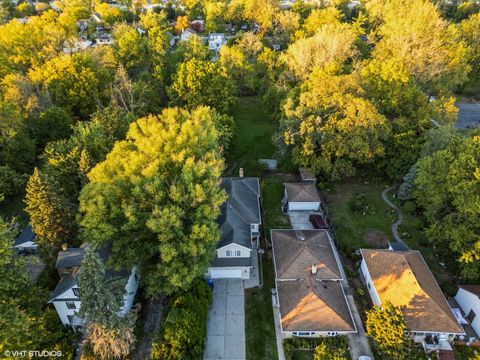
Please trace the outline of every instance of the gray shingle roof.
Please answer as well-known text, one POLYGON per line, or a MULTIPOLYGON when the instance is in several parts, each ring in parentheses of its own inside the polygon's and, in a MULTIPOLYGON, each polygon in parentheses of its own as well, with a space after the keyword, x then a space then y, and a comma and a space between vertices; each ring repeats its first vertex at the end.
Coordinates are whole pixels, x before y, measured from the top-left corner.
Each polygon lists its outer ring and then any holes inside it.
POLYGON ((316 186, 312 183, 284 183, 285 189, 286 189, 287 197, 289 202, 320 202, 320 198, 316 186))
POLYGON ((50 298, 50 302, 56 298, 61 295, 66 291, 71 288, 77 285, 77 280, 78 272, 77 274, 73 274, 69 276, 62 277, 54 290, 50 298))
POLYGON ((62 268, 75 267, 80 267, 82 262, 85 255, 85 248, 69 248, 68 250, 59 252, 57 258, 56 265, 56 269, 62 268))
POLYGON ((213 261, 211 265, 211 267, 245 267, 250 266, 252 265, 252 261, 251 257, 245 258, 234 257, 224 258, 220 258, 216 257, 213 261))
POLYGON ((259 199, 260 191, 258 178, 223 178, 221 182, 221 186, 227 194, 228 198, 221 208, 221 214, 218 220, 218 223, 221 230, 221 238, 217 247, 220 248, 231 243, 235 243, 251 249, 251 233, 250 226, 252 223, 261 224, 261 218, 259 204, 259 199))
POLYGON ((33 232, 31 225, 27 225, 22 231, 20 235, 16 238, 14 245, 15 246, 17 246, 30 241, 34 241, 35 237, 35 235, 33 232))

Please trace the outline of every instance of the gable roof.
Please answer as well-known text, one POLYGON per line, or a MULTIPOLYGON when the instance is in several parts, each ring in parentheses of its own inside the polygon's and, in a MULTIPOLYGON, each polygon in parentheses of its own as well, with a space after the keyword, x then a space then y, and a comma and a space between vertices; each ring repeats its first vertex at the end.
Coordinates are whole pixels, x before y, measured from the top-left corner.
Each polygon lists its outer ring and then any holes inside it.
POLYGON ((480 285, 460 285, 459 287, 475 295, 480 298, 480 285))
POLYGON ((278 281, 277 286, 279 297, 281 321, 283 331, 355 331, 355 327, 341 285, 338 281, 318 281, 311 278, 298 281, 278 281))
POLYGON ((73 267, 80 267, 85 255, 85 248, 70 248, 65 251, 60 251, 58 254, 56 264, 56 269, 62 268, 73 267))
MULTIPOLYGON (((81 265, 85 255, 85 249, 89 246, 86 243, 84 247, 78 248, 70 248, 65 251, 60 251, 57 256, 56 269, 67 268, 73 268, 75 269, 67 274, 63 274, 59 282, 53 292, 50 298, 50 302, 72 287, 77 285, 77 280, 81 270, 81 265)), ((118 270, 106 266, 105 273, 106 276, 113 277, 128 278, 132 272, 124 269, 118 270)), ((111 254, 111 244, 97 250, 98 254, 106 265, 111 254)))
POLYGON ((463 334, 464 330, 458 323, 441 290, 422 257, 418 251, 397 251, 366 249, 360 249, 373 282, 376 291, 382 303, 389 302, 401 308, 410 331, 421 332, 425 331, 430 332, 455 333, 463 334))
POLYGON ((221 214, 217 222, 221 230, 221 237, 217 249, 232 243, 241 245, 251 249, 251 233, 250 224, 261 224, 261 219, 259 201, 260 191, 258 178, 222 178, 221 185, 229 197, 221 207, 221 214))
POLYGON ((302 279, 307 277, 311 272, 312 265, 316 265, 317 273, 312 277, 319 280, 326 279, 334 280, 343 279, 326 230, 319 229, 317 230, 272 230, 271 237, 273 246, 276 272, 277 279, 302 279))
POLYGON ((287 197, 289 202, 320 202, 320 198, 317 190, 315 185, 311 183, 284 183, 285 189, 286 189, 287 197))
POLYGON ((14 246, 18 246, 25 243, 30 242, 34 242, 35 236, 32 229, 31 225, 30 224, 26 226, 25 226, 20 234, 16 239, 14 245, 14 246))
POLYGON ((407 251, 410 249, 404 244, 399 242, 393 241, 391 242, 389 242, 389 246, 391 247, 393 251, 407 251))

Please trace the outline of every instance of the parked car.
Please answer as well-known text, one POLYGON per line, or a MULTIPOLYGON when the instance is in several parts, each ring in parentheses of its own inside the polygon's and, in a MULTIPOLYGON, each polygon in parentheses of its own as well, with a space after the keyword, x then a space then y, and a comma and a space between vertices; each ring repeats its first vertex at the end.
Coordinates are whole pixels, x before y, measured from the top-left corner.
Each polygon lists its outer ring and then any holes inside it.
POLYGON ((322 215, 318 214, 311 214, 309 217, 309 219, 315 229, 328 229, 328 227, 322 215))

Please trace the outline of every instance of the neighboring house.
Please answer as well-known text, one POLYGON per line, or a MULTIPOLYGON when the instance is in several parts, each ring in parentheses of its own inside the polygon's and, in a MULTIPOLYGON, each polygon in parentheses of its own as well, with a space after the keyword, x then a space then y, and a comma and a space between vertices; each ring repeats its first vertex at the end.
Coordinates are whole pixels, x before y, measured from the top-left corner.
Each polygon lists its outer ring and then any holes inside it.
MULTIPOLYGON (((77 328, 83 325, 83 320, 76 316, 81 306, 80 291, 78 287, 78 280, 81 269, 81 265, 85 255, 85 247, 79 248, 71 248, 65 251, 60 251, 57 258, 56 264, 56 268, 60 276, 60 280, 53 292, 48 303, 53 303, 58 314, 63 324, 77 328)), ((116 271, 107 268, 106 275, 109 276, 127 279, 125 289, 124 304, 120 312, 123 316, 131 309, 138 285, 137 274, 137 268, 133 267, 130 272, 126 270, 116 271)), ((99 250, 99 254, 103 261, 107 263, 111 250, 107 247, 99 250)))
POLYGON ((392 242, 388 242, 388 250, 395 251, 407 251, 410 249, 404 244, 399 242, 393 241, 392 242))
POLYGON ((93 42, 90 40, 85 36, 86 37, 81 37, 74 42, 73 46, 68 46, 70 45, 65 44, 63 49, 64 53, 71 54, 75 53, 79 51, 85 50, 93 45, 93 42))
POLYGON ((76 22, 77 30, 81 32, 87 30, 90 22, 88 19, 81 19, 76 22))
POLYGON ((187 41, 191 36, 195 36, 197 34, 193 29, 189 28, 188 28, 182 32, 180 36, 180 41, 187 41))
POLYGON ((36 253, 38 246, 35 240, 35 235, 33 232, 31 225, 27 225, 22 231, 18 237, 17 237, 13 246, 16 249, 21 253, 36 253))
POLYGON ((316 186, 312 183, 285 183, 285 195, 282 201, 282 205, 285 212, 288 211, 318 211, 320 208, 320 198, 316 186))
POLYGON ((480 285, 461 285, 458 290, 457 294, 455 296, 455 301, 459 304, 465 315, 466 320, 469 322, 476 334, 480 337, 480 285))
POLYGON ((310 168, 299 168, 300 175, 302 180, 302 182, 315 184, 317 180, 310 168))
POLYGON ((221 237, 216 250, 216 256, 208 270, 207 277, 212 278, 234 278, 249 279, 251 268, 259 265, 254 263, 258 258, 252 253, 257 252, 259 245, 261 220, 260 203, 260 192, 259 179, 255 177, 247 178, 240 177, 238 178, 223 178, 221 181, 221 188, 227 193, 228 198, 221 208, 221 214, 218 221, 221 232, 221 237))
POLYGON ((99 36, 98 36, 95 41, 96 42, 96 46, 105 45, 109 45, 113 44, 113 36, 110 34, 103 34, 99 36))
POLYGON ((208 45, 210 50, 215 51, 219 51, 221 47, 227 44, 227 40, 224 33, 210 33, 208 37, 208 45))
POLYGON ((281 330, 285 337, 294 336, 312 337, 331 336, 356 332, 356 329, 349 306, 347 302, 341 281, 343 279, 338 262, 338 257, 332 244, 328 231, 324 230, 272 230, 271 234, 276 280, 277 298, 276 302, 279 306, 281 330))
POLYGON ((449 342, 457 335, 464 335, 465 333, 455 316, 436 281, 421 255, 418 251, 399 251, 368 249, 361 249, 362 260, 360 269, 368 288, 369 294, 374 304, 380 306, 388 302, 400 308, 405 318, 409 332, 415 342, 422 343, 427 350, 440 349, 451 350, 449 342))

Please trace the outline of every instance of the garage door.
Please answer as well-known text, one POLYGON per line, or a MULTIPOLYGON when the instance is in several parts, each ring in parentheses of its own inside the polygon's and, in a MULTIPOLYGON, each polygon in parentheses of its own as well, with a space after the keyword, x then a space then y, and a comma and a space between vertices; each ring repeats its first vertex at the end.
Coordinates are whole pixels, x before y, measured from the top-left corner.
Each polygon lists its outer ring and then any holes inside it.
POLYGON ((303 210, 312 211, 317 211, 319 208, 319 203, 317 202, 289 202, 288 206, 289 210, 295 210, 299 211, 303 210))
POLYGON ((241 278, 242 276, 242 270, 238 269, 212 269, 211 272, 211 276, 213 279, 230 278, 241 278))

